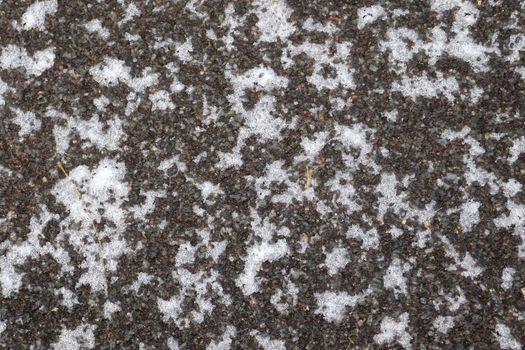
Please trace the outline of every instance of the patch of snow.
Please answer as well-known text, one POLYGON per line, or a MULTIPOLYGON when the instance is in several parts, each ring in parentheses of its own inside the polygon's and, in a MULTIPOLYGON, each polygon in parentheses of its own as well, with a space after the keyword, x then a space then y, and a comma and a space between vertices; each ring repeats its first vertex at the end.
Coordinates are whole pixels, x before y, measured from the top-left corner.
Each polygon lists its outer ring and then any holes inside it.
POLYGON ((90 33, 94 33, 98 34, 101 38, 105 40, 109 38, 110 34, 109 30, 103 26, 101 21, 98 19, 94 19, 84 24, 84 28, 90 33))
POLYGON ((198 246, 193 246, 190 242, 186 242, 180 246, 176 255, 176 266, 179 266, 187 264, 191 264, 194 262, 195 258, 195 254, 197 250, 198 246))
POLYGON ((328 89, 335 89, 340 88, 355 89, 355 83, 353 77, 353 71, 347 62, 350 55, 352 44, 348 42, 337 43, 334 50, 329 43, 321 44, 306 42, 296 46, 290 46, 287 50, 283 51, 283 55, 281 59, 283 66, 288 69, 293 63, 292 58, 303 53, 314 59, 314 65, 312 74, 307 77, 308 82, 316 86, 317 90, 328 89), (334 70, 334 74, 326 76, 324 73, 327 66, 334 70))
POLYGON ((105 302, 103 308, 104 314, 104 318, 111 320, 112 316, 112 314, 122 310, 118 303, 114 303, 108 300, 108 301, 105 302))
POLYGON ((143 68, 142 76, 136 77, 131 77, 131 68, 122 60, 110 57, 105 57, 102 62, 90 67, 89 72, 95 81, 101 85, 111 87, 116 86, 121 83, 126 84, 136 92, 140 93, 144 91, 148 88, 158 83, 159 75, 158 73, 154 73, 150 67, 143 68))
POLYGON ((201 192, 203 198, 206 203, 210 203, 214 202, 209 200, 210 197, 215 197, 219 195, 224 193, 220 187, 221 186, 212 183, 208 181, 204 181, 203 183, 197 184, 197 186, 201 192))
POLYGON ((266 42, 275 42, 279 39, 283 41, 287 39, 295 30, 295 26, 290 22, 288 20, 292 13, 292 9, 287 5, 286 1, 282 0, 264 1, 266 0, 255 0, 253 4, 256 8, 255 13, 258 18, 257 26, 260 33, 259 41, 266 42))
POLYGON ((178 341, 173 338, 174 337, 169 337, 167 340, 167 344, 166 344, 168 349, 171 350, 177 350, 181 349, 179 347, 178 341))
POLYGON ((479 209, 482 203, 471 200, 467 201, 469 202, 464 203, 461 207, 460 220, 460 224, 462 228, 463 232, 469 232, 475 224, 479 223, 480 218, 479 215, 479 209))
POLYGON ((503 183, 502 185, 504 194, 507 198, 511 198, 513 197, 522 190, 522 184, 516 180, 514 179, 509 179, 508 181, 503 183))
POLYGON ((95 342, 94 331, 96 327, 92 325, 86 324, 82 324, 73 330, 66 329, 62 329, 58 341, 52 344, 53 349, 58 350, 70 350, 93 349, 95 346, 95 342))
POLYGON ((236 286, 242 290, 244 295, 248 296, 258 291, 259 287, 259 282, 257 278, 257 273, 260 269, 263 263, 267 261, 271 262, 279 259, 285 256, 289 251, 287 243, 283 238, 274 243, 265 242, 252 245, 248 248, 246 256, 243 259, 245 263, 244 271, 235 281, 236 286))
POLYGON ((22 30, 28 30, 37 29, 41 31, 45 31, 45 17, 52 14, 56 13, 58 4, 56 0, 49 0, 45 1, 37 1, 28 7, 22 16, 21 21, 21 25, 15 22, 15 28, 22 30))
POLYGON ((56 238, 57 243, 67 240, 83 259, 80 268, 85 272, 80 276, 77 286, 84 285, 90 285, 93 291, 99 291, 105 289, 105 276, 100 259, 103 255, 108 271, 116 271, 119 257, 129 251, 128 247, 123 235, 127 226, 125 222, 126 213, 122 206, 128 195, 129 189, 127 183, 123 181, 126 173, 125 165, 109 158, 105 158, 92 170, 86 166, 79 166, 71 170, 68 177, 62 179, 56 183, 52 190, 57 202, 63 204, 68 212, 68 217, 62 220, 62 230, 56 238), (105 225, 103 230, 94 229, 103 219, 110 225, 105 225), (98 243, 102 238, 106 239, 103 245, 98 243), (78 197, 81 192, 83 197, 78 197))
POLYGON ((444 334, 448 333, 450 329, 454 327, 454 317, 450 316, 438 316, 433 322, 432 324, 435 329, 439 332, 444 334))
POLYGON ((63 287, 60 288, 55 290, 55 295, 61 294, 62 296, 62 300, 61 304, 70 310, 76 305, 74 304, 79 304, 78 298, 77 297, 70 289, 63 287))
POLYGON ((350 260, 348 254, 348 250, 344 248, 335 248, 329 253, 325 253, 325 257, 326 256, 324 265, 328 268, 328 273, 331 275, 335 275, 338 271, 346 266, 350 260))
POLYGON ((127 7, 126 8, 124 18, 119 21, 118 24, 120 26, 128 22, 141 14, 141 12, 134 3, 129 3, 127 7))
POLYGON ((307 137, 303 137, 301 141, 301 145, 304 151, 305 155, 303 156, 299 156, 295 157, 294 161, 310 160, 308 161, 313 162, 314 160, 322 150, 326 143, 329 132, 323 131, 325 132, 318 132, 313 135, 314 136, 313 140, 307 137))
POLYGON ((32 112, 25 112, 19 109, 15 108, 11 108, 11 111, 15 114, 15 118, 11 119, 13 123, 19 126, 20 129, 17 135, 21 138, 29 134, 33 131, 40 130, 42 124, 40 120, 36 118, 36 115, 32 112))
POLYGON ((519 156, 523 153, 525 153, 525 136, 522 136, 522 137, 513 141, 513 144, 510 150, 510 156, 508 159, 509 163, 512 164, 518 160, 519 156))
POLYGON ((193 48, 192 43, 190 38, 189 38, 183 43, 177 43, 175 46, 175 51, 176 55, 181 61, 185 62, 189 62, 193 59, 192 56, 193 48))
POLYGON ((374 249, 379 249, 379 236, 376 229, 374 227, 366 232, 357 225, 352 225, 347 232, 346 235, 347 238, 351 238, 358 239, 362 241, 361 248, 365 250, 374 249))
POLYGON ((6 92, 10 90, 8 85, 1 79, 0 80, 0 106, 6 105, 5 104, 5 100, 3 96, 6 92))
POLYGON ((391 263, 387 270, 386 274, 383 277, 383 284, 386 289, 392 289, 396 295, 400 293, 406 294, 406 283, 407 285, 406 278, 402 275, 407 272, 411 269, 410 263, 405 262, 403 265, 401 260, 397 258, 394 258, 391 263))
POLYGON ((83 147, 95 146, 99 149, 116 150, 120 148, 120 142, 124 135, 120 118, 115 115, 104 124, 100 122, 98 116, 94 115, 91 119, 87 120, 80 118, 68 118, 68 116, 55 111, 48 111, 46 114, 47 117, 56 116, 65 120, 66 122, 65 126, 55 125, 53 129, 53 133, 55 140, 57 153, 62 154, 66 153, 69 147, 72 137, 75 135, 86 141, 83 145, 83 147))
POLYGON ((93 103, 97 109, 98 110, 104 112, 105 112, 106 108, 110 103, 110 101, 106 96, 102 95, 101 96, 94 99, 93 102, 93 103))
POLYGON ((456 312, 461 306, 467 302, 464 292, 460 287, 456 287, 457 291, 458 291, 458 295, 455 296, 451 294, 446 295, 445 298, 447 300, 449 311, 454 312, 456 312))
POLYGON ((149 99, 151 101, 152 105, 152 111, 159 110, 163 111, 168 110, 172 110, 176 107, 175 106, 171 99, 170 94, 168 91, 162 90, 160 90, 152 94, 150 94, 149 99))
POLYGON ((27 74, 31 75, 40 76, 45 70, 49 69, 54 65, 55 55, 55 48, 51 47, 39 51, 35 51, 32 56, 28 54, 25 48, 21 48, 15 45, 11 44, 3 48, 0 57, 0 68, 5 69, 16 69, 23 68, 27 74))
POLYGON ((512 335, 509 327, 501 323, 497 323, 495 330, 495 337, 499 344, 501 349, 519 350, 523 349, 521 343, 515 338, 512 335))
POLYGON ((263 348, 263 350, 286 350, 285 342, 281 340, 279 340, 271 339, 269 335, 265 334, 263 336, 260 332, 254 331, 250 331, 250 335, 254 336, 259 346, 263 348))
POLYGON ((329 22, 325 24, 323 24, 316 22, 310 17, 303 22, 302 27, 304 29, 308 31, 312 31, 323 32, 329 34, 333 34, 339 30, 333 23, 329 22))
POLYGON ((234 338, 236 334, 236 328, 233 326, 228 325, 222 336, 220 341, 212 341, 206 348, 206 350, 227 350, 231 349, 232 343, 234 338))
POLYGON ((512 200, 508 200, 506 204, 507 209, 509 212, 508 216, 503 214, 493 220, 496 227, 510 228, 514 225, 514 234, 520 237, 522 242, 518 247, 518 258, 525 258, 525 205, 519 204, 512 200))
POLYGON ((225 305, 231 305, 231 299, 228 295, 223 293, 222 287, 217 280, 218 274, 216 270, 204 271, 200 271, 193 273, 183 268, 178 268, 173 274, 173 279, 177 281, 180 285, 180 291, 169 299, 158 298, 157 302, 160 312, 164 314, 163 319, 166 323, 171 320, 176 324, 178 328, 188 328, 191 322, 199 324, 203 322, 206 315, 211 314, 215 307, 211 300, 216 300, 225 305), (184 317, 186 312, 181 305, 190 301, 196 306, 189 313, 188 317, 184 317), (215 294, 219 298, 214 298, 215 294))
POLYGON ((405 312, 398 317, 397 320, 388 316, 383 318, 380 327, 382 332, 376 335, 375 335, 373 339, 377 344, 382 345, 386 343, 391 343, 396 342, 400 345, 405 349, 410 349, 411 345, 412 337, 406 330, 408 328, 409 316, 407 312, 405 312))
POLYGON ((455 77, 451 77, 443 78, 442 73, 437 72, 437 79, 433 79, 426 76, 421 76, 409 77, 405 76, 399 81, 395 81, 392 85, 392 91, 399 91, 405 96, 409 96, 414 100, 418 97, 436 97, 442 93, 449 101, 454 101, 454 95, 452 94, 459 90, 459 86, 455 77))
POLYGON ((361 30, 367 25, 376 21, 381 18, 386 17, 386 12, 382 6, 378 5, 374 5, 367 7, 362 7, 357 10, 357 28, 361 30))
POLYGON ((513 267, 507 267, 503 269, 502 274, 502 280, 501 287, 506 290, 509 290, 512 286, 514 278, 516 271, 513 267))
POLYGON ((137 275, 137 279, 131 284, 129 288, 137 293, 143 285, 147 285, 150 284, 154 277, 154 276, 151 275, 143 272, 141 272, 137 275))
POLYGON ((351 295, 346 292, 340 292, 326 291, 322 293, 315 293, 318 308, 315 310, 315 314, 322 314, 326 320, 330 322, 335 322, 337 323, 342 321, 346 315, 346 307, 354 308, 358 304, 364 301, 372 292, 370 286, 368 289, 360 293, 353 295, 351 295))

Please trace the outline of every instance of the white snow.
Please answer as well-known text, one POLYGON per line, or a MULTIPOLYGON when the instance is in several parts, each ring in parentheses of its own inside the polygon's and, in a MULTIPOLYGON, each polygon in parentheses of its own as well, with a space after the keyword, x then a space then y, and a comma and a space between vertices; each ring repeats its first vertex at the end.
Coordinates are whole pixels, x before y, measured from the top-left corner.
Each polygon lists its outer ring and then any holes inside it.
POLYGON ((514 179, 509 179, 508 181, 503 183, 502 185, 504 194, 507 198, 511 198, 521 191, 522 189, 522 184, 516 180, 514 179))
POLYGON ((127 85, 136 92, 139 93, 143 92, 149 87, 156 85, 159 79, 159 74, 154 72, 150 67, 145 67, 142 72, 142 76, 134 77, 131 76, 131 68, 126 65, 125 61, 111 57, 105 57, 102 62, 90 67, 89 72, 95 81, 101 85, 110 87, 115 86, 121 83, 127 85))
POLYGON ((203 182, 197 185, 197 186, 201 192, 203 199, 206 203, 213 203, 209 199, 211 196, 212 198, 224 193, 220 187, 220 185, 218 185, 214 184, 209 181, 205 181, 203 182))
POLYGON ((27 74, 38 76, 42 74, 45 70, 49 69, 54 65, 55 55, 55 48, 51 47, 38 51, 36 51, 31 55, 27 52, 25 48, 21 48, 15 45, 11 44, 3 48, 0 55, 0 68, 5 69, 16 69, 23 68, 27 74))
POLYGON ((469 200, 461 206, 460 220, 460 224, 462 228, 463 232, 469 232, 475 224, 479 223, 480 218, 479 215, 479 210, 481 203, 473 200, 469 200))
POLYGON ((522 137, 513 141, 513 144, 510 150, 510 156, 508 159, 509 163, 511 164, 517 161, 517 160, 522 153, 525 153, 525 136, 522 136, 522 137))
POLYGON ((98 97, 93 99, 93 103, 97 109, 98 110, 103 112, 105 111, 107 106, 109 105, 110 101, 106 96, 102 95, 98 97))
POLYGON ((206 350, 227 350, 231 349, 232 341, 236 334, 236 328, 233 326, 228 325, 226 329, 221 337, 221 340, 217 341, 212 341, 206 348, 206 350))
POLYGON ((334 24, 330 22, 322 24, 318 22, 314 22, 314 20, 310 17, 303 22, 302 27, 304 29, 308 31, 313 31, 324 32, 329 34, 333 34, 339 30, 334 24))
POLYGON ((328 269, 328 273, 331 275, 335 275, 337 273, 347 265, 350 260, 348 250, 344 248, 335 248, 329 253, 325 253, 326 258, 325 259, 325 265, 328 269))
POLYGON ((418 97, 436 97, 442 94, 450 101, 454 101, 455 98, 453 94, 459 90, 459 86, 455 77, 450 77, 444 78, 442 73, 437 72, 437 79, 433 79, 426 76, 417 76, 411 77, 405 76, 399 81, 395 81, 392 85, 392 90, 401 92, 405 96, 409 96, 414 100, 418 97))
POLYGON ((178 341, 173 338, 174 337, 169 337, 167 340, 167 344, 166 344, 168 349, 171 350, 177 350, 181 349, 179 347, 178 341))
POLYGON ((456 312, 461 306, 467 302, 467 300, 465 296, 464 292, 459 286, 455 288, 457 289, 458 295, 454 295, 451 293, 445 296, 446 301, 447 300, 449 311, 454 312, 456 312))
POLYGON ((322 314, 327 321, 337 323, 342 321, 346 315, 346 307, 354 308, 358 304, 364 301, 372 292, 370 286, 368 289, 360 293, 353 295, 351 295, 345 291, 341 292, 326 291, 322 293, 315 293, 318 308, 315 310, 315 314, 322 314))
POLYGON ((124 18, 121 19, 118 23, 119 26, 123 25, 131 20, 135 17, 139 16, 141 13, 140 11, 134 3, 129 3, 127 7, 126 8, 124 18))
POLYGON ((525 205, 519 204, 512 200, 508 200, 506 204, 507 209, 509 213, 508 215, 503 214, 493 220, 496 227, 500 227, 509 228, 514 226, 514 234, 520 237, 522 242, 518 247, 518 258, 525 258, 525 205))
POLYGON ((181 61, 186 62, 190 62, 192 59, 192 54, 193 48, 191 40, 191 38, 187 38, 185 42, 183 43, 177 43, 175 46, 175 51, 176 55, 181 61))
POLYGON ((66 307, 70 310, 76 305, 74 304, 79 304, 78 298, 77 297, 70 289, 63 287, 60 288, 55 290, 55 295, 61 294, 62 296, 62 300, 61 304, 66 307))
POLYGON ((114 303, 108 300, 104 303, 103 309, 104 313, 104 318, 111 320, 113 314, 119 311, 121 311, 121 307, 120 307, 119 303, 114 303))
POLYGON ((270 1, 262 0, 256 0, 252 3, 256 7, 255 13, 258 18, 257 26, 260 33, 259 41, 266 42, 275 42, 279 39, 283 41, 287 39, 295 30, 294 25, 287 20, 293 14, 291 9, 284 0, 274 0, 270 1))
POLYGON ((361 247, 364 250, 375 249, 379 249, 379 236, 376 229, 374 227, 366 232, 357 225, 352 225, 346 233, 346 237, 351 238, 362 240, 361 247))
POLYGON ((182 161, 181 161, 179 156, 177 155, 170 158, 160 162, 158 169, 164 171, 165 173, 175 165, 177 167, 178 171, 184 172, 188 169, 187 168, 186 164, 182 161))
POLYGON ((179 268, 173 272, 173 279, 177 281, 180 285, 179 292, 168 299, 157 298, 157 302, 159 310, 163 315, 164 322, 173 321, 179 329, 186 328, 192 323, 201 324, 210 313, 214 310, 215 306, 212 302, 213 299, 222 304, 227 305, 231 305, 231 297, 223 293, 222 287, 217 280, 218 274, 216 270, 199 271, 193 273, 183 268, 179 268), (189 298, 195 306, 192 310, 188 311, 183 310, 182 304, 189 298), (215 293, 219 298, 211 299, 215 293))
POLYGON ((303 137, 301 141, 301 145, 304 151, 305 155, 303 156, 299 156, 295 157, 294 161, 310 160, 308 161, 313 162, 318 155, 322 150, 326 143, 329 132, 324 131, 322 132, 318 132, 313 135, 313 140, 307 137, 303 137))
POLYGON ((484 268, 479 266, 476 261, 469 252, 466 252, 464 257, 460 260, 460 253, 458 253, 454 247, 450 242, 447 237, 443 236, 439 236, 440 240, 444 244, 445 248, 445 252, 446 256, 452 258, 454 261, 454 265, 450 265, 447 269, 449 271, 457 271, 459 267, 463 270, 460 275, 473 279, 479 276, 484 270, 484 268))
POLYGON ((141 272, 137 275, 137 279, 131 284, 129 288, 134 291, 138 293, 138 292, 143 285, 147 285, 150 284, 154 277, 154 276, 151 275, 143 272, 141 272))
POLYGON ((260 333, 260 332, 254 330, 250 332, 250 336, 251 334, 256 340, 260 347, 264 350, 286 350, 285 342, 281 340, 273 339, 271 339, 269 335, 260 333))
POLYGON ((180 246, 176 255, 176 266, 181 266, 187 264, 191 264, 194 262, 195 258, 195 254, 197 250, 198 246, 193 246, 190 242, 186 242, 180 246))
POLYGON ((72 330, 68 329, 62 329, 57 342, 52 345, 54 350, 72 350, 93 349, 95 346, 95 342, 94 331, 96 327, 92 325, 86 324, 81 324, 76 328, 72 330))
POLYGON ((13 123, 19 126, 20 129, 17 135, 21 138, 29 134, 33 131, 36 131, 40 129, 42 124, 40 120, 36 118, 36 115, 32 112, 25 112, 19 109, 15 108, 11 108, 11 111, 15 114, 15 118, 12 119, 13 123))
POLYGON ((68 241, 80 256, 84 259, 79 267, 83 272, 78 281, 77 286, 88 285, 95 291, 105 290, 105 274, 102 268, 101 255, 103 256, 109 271, 116 271, 119 257, 129 251, 128 247, 123 235, 126 229, 125 218, 127 214, 122 206, 127 197, 129 190, 127 182, 123 181, 126 171, 124 164, 105 157, 93 170, 82 165, 71 170, 68 177, 58 181, 52 189, 52 193, 56 198, 57 202, 63 204, 67 210, 68 216, 62 220, 63 228, 56 239, 57 242, 68 241), (96 228, 96 223, 100 223, 103 220, 112 225, 105 225, 103 230, 96 228), (104 244, 99 244, 100 238, 105 238, 104 244), (74 224, 77 228, 66 229, 74 224), (79 192, 83 194, 79 199, 79 192))
POLYGON ((394 226, 395 227, 391 227, 388 231, 390 234, 392 238, 396 239, 403 235, 403 230, 399 228, 394 226))
POLYGON ((388 316, 383 318, 380 327, 382 332, 374 336, 374 340, 377 344, 382 345, 386 343, 391 343, 396 342, 400 345, 405 349, 410 349, 411 345, 412 337, 406 330, 408 328, 409 316, 407 312, 405 312, 398 317, 397 320, 388 316))
POLYGON ((502 280, 501 287, 506 290, 509 290, 512 286, 514 278, 516 271, 513 267, 507 267, 503 269, 502 274, 502 280))
POLYGON ((428 63, 433 66, 442 56, 447 54, 468 62, 476 72, 483 72, 489 70, 488 62, 490 53, 499 53, 497 46, 484 46, 475 42, 469 29, 478 19, 479 11, 472 3, 465 1, 438 0, 431 2, 431 8, 441 16, 445 11, 457 9, 452 29, 454 36, 448 36, 444 29, 438 26, 434 27, 425 33, 424 38, 420 38, 420 34, 414 30, 403 27, 392 28, 387 31, 386 36, 387 40, 380 42, 379 46, 382 51, 389 51, 389 56, 391 63, 398 66, 393 69, 399 73, 406 71, 406 65, 421 49, 429 58, 428 63), (409 47, 408 42, 413 43, 409 47))
POLYGON ((454 327, 454 317, 450 316, 438 316, 433 322, 432 324, 435 329, 440 332, 444 334, 448 333, 450 329, 454 327))
POLYGON ((285 294, 281 288, 277 288, 274 294, 270 298, 270 302, 276 309, 278 311, 283 313, 290 308, 288 307, 295 306, 297 302, 299 290, 295 284, 286 277, 287 286, 286 284, 286 292, 285 294))
POLYGON ((0 106, 6 105, 5 104, 5 100, 3 95, 8 91, 10 90, 8 85, 1 79, 0 80, 0 106))
POLYGON ((355 89, 355 83, 353 79, 353 70, 347 62, 350 55, 352 44, 347 41, 335 44, 335 50, 333 50, 329 42, 322 44, 307 42, 301 44, 297 46, 289 46, 288 50, 284 50, 281 59, 283 65, 286 69, 291 66, 293 62, 292 58, 303 53, 314 59, 313 74, 307 77, 308 82, 316 86, 317 90, 328 89, 335 89, 340 88, 355 89), (325 76, 324 71, 325 67, 329 67, 335 71, 335 76, 325 76))
POLYGON ((35 215, 31 217, 29 225, 29 232, 27 236, 27 240, 10 246, 5 246, 0 257, 0 284, 3 296, 8 298, 13 293, 18 291, 22 284, 24 273, 17 271, 16 267, 23 264, 30 258, 35 259, 42 255, 48 254, 56 260, 61 266, 61 273, 67 273, 73 271, 69 265, 69 256, 62 248, 56 247, 48 243, 41 245, 40 238, 44 229, 51 220, 58 220, 58 215, 50 213, 45 206, 41 206, 35 215))
POLYGON ((52 14, 56 13, 58 4, 56 0, 49 0, 45 1, 37 1, 28 7, 22 16, 21 21, 21 26, 15 23, 15 28, 19 29, 28 30, 37 29, 41 31, 45 31, 45 17, 52 14))
POLYGON ((476 262, 470 254, 468 251, 463 259, 464 260, 459 261, 458 266, 465 270, 461 273, 463 276, 473 278, 478 276, 482 273, 484 269, 483 268, 478 266, 476 262))
POLYGON ((358 29, 363 29, 367 25, 376 21, 381 18, 386 17, 386 13, 383 7, 379 5, 373 5, 368 7, 362 7, 357 10, 357 25, 358 29))
POLYGON ((242 158, 240 153, 246 139, 255 134, 262 142, 272 139, 279 138, 282 130, 288 125, 284 119, 274 116, 276 100, 275 96, 263 95, 252 109, 246 110, 243 104, 244 97, 247 89, 251 89, 257 91, 270 91, 275 89, 284 88, 288 85, 288 79, 277 75, 273 69, 261 65, 245 72, 239 75, 234 75, 230 69, 226 70, 225 75, 230 81, 235 92, 227 97, 232 106, 234 111, 240 115, 245 120, 245 125, 240 128, 235 146, 231 152, 219 152, 220 160, 216 166, 221 169, 224 169, 232 166, 237 167, 242 165, 242 158))
POLYGON ((68 151, 72 138, 76 136, 85 141, 82 146, 87 147, 94 146, 100 149, 115 150, 119 149, 120 143, 124 136, 124 132, 122 128, 122 124, 120 118, 115 115, 104 124, 96 114, 88 120, 78 117, 74 118, 55 111, 48 111, 46 114, 47 117, 56 117, 65 120, 65 125, 55 124, 53 130, 57 153, 63 154, 68 151))
POLYGON ((248 248, 246 256, 243 259, 245 263, 244 271, 235 281, 236 286, 240 288, 247 297, 259 290, 259 279, 257 278, 257 274, 263 263, 267 261, 271 262, 279 259, 285 256, 289 251, 287 243, 283 238, 274 243, 265 242, 252 245, 248 248))
POLYGON ((164 90, 160 90, 152 94, 150 94, 149 99, 151 101, 152 105, 152 111, 159 110, 163 111, 167 110, 171 110, 175 108, 175 106, 171 99, 170 94, 168 91, 164 90))
POLYGON ((103 26, 101 21, 99 20, 101 19, 94 19, 84 24, 85 29, 90 33, 94 33, 99 35, 102 39, 108 39, 110 35, 110 33, 108 29, 103 26))
POLYGON ((406 278, 402 275, 407 272, 411 269, 410 264, 406 262, 403 264, 401 260, 397 258, 394 258, 391 263, 387 270, 386 274, 383 277, 383 284, 386 289, 392 289, 396 295, 400 293, 406 294, 407 290, 407 283, 406 278))
POLYGON ((499 344, 501 349, 519 350, 523 349, 521 343, 515 338, 512 335, 509 327, 499 322, 496 326, 494 335, 499 344))

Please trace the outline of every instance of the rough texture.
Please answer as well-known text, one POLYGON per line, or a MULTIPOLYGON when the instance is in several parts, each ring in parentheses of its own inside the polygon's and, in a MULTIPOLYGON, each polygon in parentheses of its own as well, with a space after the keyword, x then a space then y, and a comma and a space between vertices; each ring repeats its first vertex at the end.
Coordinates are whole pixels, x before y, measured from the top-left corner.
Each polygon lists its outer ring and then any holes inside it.
POLYGON ((0 348, 13 349, 460 349, 523 349, 525 338, 525 2, 517 0, 341 1, 258 0, 254 1, 114 1, 0 0, 0 348))

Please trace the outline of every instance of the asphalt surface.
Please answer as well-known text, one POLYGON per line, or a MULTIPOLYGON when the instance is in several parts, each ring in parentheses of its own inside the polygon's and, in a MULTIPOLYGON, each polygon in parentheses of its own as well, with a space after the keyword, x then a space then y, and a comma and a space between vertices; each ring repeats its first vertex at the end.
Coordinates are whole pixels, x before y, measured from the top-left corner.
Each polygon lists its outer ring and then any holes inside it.
POLYGON ((271 0, 249 1, 38 1, 0 0, 0 349, 509 349, 525 347, 525 29, 525 1, 510 0, 356 1, 271 0))

